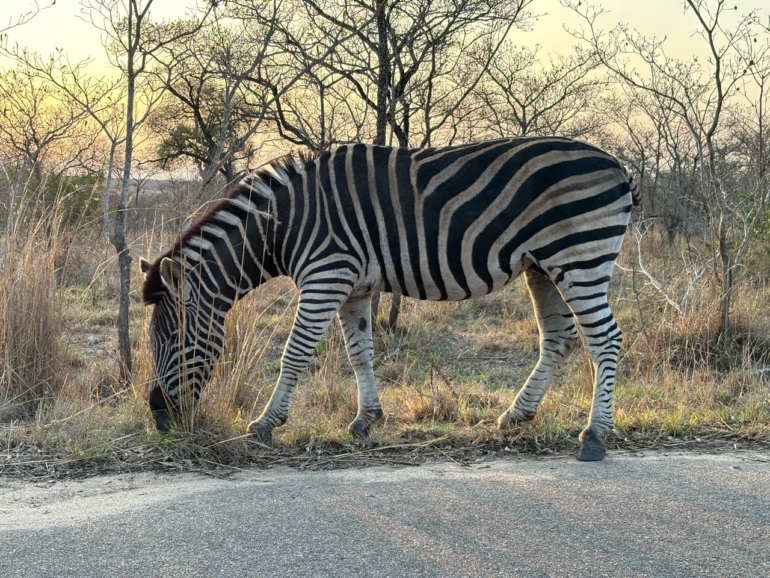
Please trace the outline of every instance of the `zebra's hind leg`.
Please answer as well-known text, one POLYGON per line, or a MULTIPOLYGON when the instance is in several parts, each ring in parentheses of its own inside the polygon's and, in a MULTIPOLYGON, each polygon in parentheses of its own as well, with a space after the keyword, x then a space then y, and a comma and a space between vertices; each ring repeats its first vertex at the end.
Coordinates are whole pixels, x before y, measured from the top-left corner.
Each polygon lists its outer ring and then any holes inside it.
POLYGON ((281 362, 281 369, 278 381, 269 401, 260 417, 248 425, 248 431, 258 440, 264 443, 270 443, 272 439, 272 430, 286 422, 291 399, 300 374, 305 371, 309 360, 347 296, 352 285, 337 279, 324 283, 318 281, 313 286, 301 288, 298 307, 293 326, 285 347, 281 362))
POLYGON ((567 305, 551 280, 544 274, 528 269, 524 273, 536 316, 540 337, 540 356, 537 364, 524 385, 519 392, 509 410, 498 419, 498 423, 501 428, 506 426, 531 420, 535 417, 539 404, 557 372, 578 343, 578 335, 571 310, 567 305))
POLYGON ((354 437, 363 438, 368 437, 370 426, 383 417, 383 413, 375 382, 372 363, 373 355, 373 344, 371 322, 371 294, 361 297, 352 298, 342 305, 339 312, 339 318, 343 331, 349 360, 355 372, 358 389, 358 409, 356 417, 353 422, 349 425, 348 430, 354 437))
POLYGON ((605 437, 613 427, 613 395, 617 361, 622 339, 622 333, 616 322, 607 302, 606 291, 609 277, 605 277, 600 285, 595 284, 590 281, 569 283, 563 289, 565 300, 570 306, 577 320, 593 363, 595 376, 592 406, 588 425, 581 433, 579 437, 581 444, 577 459, 583 461, 597 461, 603 459, 606 453, 605 437))

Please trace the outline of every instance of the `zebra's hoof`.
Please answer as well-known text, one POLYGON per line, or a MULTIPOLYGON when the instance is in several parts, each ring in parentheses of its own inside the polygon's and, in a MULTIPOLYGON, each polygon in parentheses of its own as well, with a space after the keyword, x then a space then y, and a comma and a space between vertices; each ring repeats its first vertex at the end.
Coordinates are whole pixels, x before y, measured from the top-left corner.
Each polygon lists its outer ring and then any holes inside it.
POLYGON ((361 439, 366 439, 369 435, 371 425, 364 420, 360 420, 356 419, 348 426, 348 431, 354 438, 361 439))
POLYGON ((592 430, 586 430, 580 435, 581 446, 576 456, 578 461, 599 461, 603 460, 606 454, 606 447, 604 441, 597 436, 592 430))
POLYGON ((261 443, 270 445, 272 442, 272 428, 260 425, 256 422, 253 422, 249 425, 248 430, 251 436, 257 441, 261 443))
POLYGON ((348 432, 356 438, 361 439, 368 438, 371 425, 382 418, 383 414, 382 409, 377 409, 358 416, 354 420, 348 427, 348 432))
POLYGON ((521 413, 509 410, 509 411, 499 417, 497 421, 499 429, 504 429, 533 420, 536 414, 521 413))

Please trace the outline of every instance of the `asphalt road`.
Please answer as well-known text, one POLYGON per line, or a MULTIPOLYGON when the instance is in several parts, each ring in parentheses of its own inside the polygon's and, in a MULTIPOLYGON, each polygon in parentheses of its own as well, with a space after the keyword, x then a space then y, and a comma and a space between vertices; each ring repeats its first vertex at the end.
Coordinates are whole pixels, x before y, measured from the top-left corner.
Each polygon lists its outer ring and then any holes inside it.
POLYGON ((770 577, 770 454, 733 452, 728 455, 610 456, 602 463, 580 463, 572 459, 515 459, 482 463, 467 468, 451 463, 408 468, 372 468, 309 473, 286 469, 249 471, 225 480, 189 474, 177 475, 142 474, 104 477, 50 484, 0 480, 0 577, 156 577, 277 576, 352 577, 365 576, 418 577, 555 576, 770 577))

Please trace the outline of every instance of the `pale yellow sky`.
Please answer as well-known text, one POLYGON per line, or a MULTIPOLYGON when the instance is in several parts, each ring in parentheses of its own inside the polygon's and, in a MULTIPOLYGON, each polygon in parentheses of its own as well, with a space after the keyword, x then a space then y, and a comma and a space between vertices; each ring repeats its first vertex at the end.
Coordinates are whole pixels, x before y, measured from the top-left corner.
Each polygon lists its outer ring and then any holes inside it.
MULTIPOLYGON (((682 0, 604 0, 599 3, 609 12, 601 19, 602 28, 609 29, 619 22, 626 22, 644 34, 668 38, 667 49, 673 57, 688 58, 696 53, 702 53, 702 41, 693 35, 696 25, 692 15, 685 15, 682 0)), ((98 61, 104 60, 99 31, 79 18, 81 0, 58 0, 54 6, 42 12, 31 22, 8 33, 11 41, 43 54, 51 53, 56 48, 63 48, 74 61, 93 56, 98 61)), ((542 14, 530 32, 516 32, 512 37, 516 43, 526 45, 540 44, 544 52, 570 52, 575 41, 563 29, 564 24, 577 27, 580 21, 569 11, 560 6, 557 0, 535 0, 532 5, 532 12, 542 14)), ((184 13, 186 8, 195 5, 195 0, 154 0, 152 14, 157 18, 172 18, 184 13)), ((34 5, 30 0, 0 0, 0 29, 34 5)), ((737 1, 739 9, 737 15, 764 4, 764 0, 753 0, 747 3, 737 1)), ((40 0, 41 5, 48 5, 51 0, 40 0)))
MULTIPOLYGON (((80 0, 57 0, 55 5, 42 11, 31 21, 7 32, 10 40, 42 54, 50 54, 57 48, 63 48, 70 56, 72 60, 81 60, 90 56, 100 61, 105 61, 104 52, 101 42, 101 32, 89 23, 82 20, 81 5, 80 0)), ((157 19, 173 18, 185 14, 187 7, 195 7, 195 0, 155 0, 150 13, 157 19)), ((10 21, 16 21, 19 15, 27 12, 35 7, 35 2, 28 0, 0 0, 0 28, 5 28, 10 21)), ((38 0, 39 6, 49 6, 52 0, 38 0)))

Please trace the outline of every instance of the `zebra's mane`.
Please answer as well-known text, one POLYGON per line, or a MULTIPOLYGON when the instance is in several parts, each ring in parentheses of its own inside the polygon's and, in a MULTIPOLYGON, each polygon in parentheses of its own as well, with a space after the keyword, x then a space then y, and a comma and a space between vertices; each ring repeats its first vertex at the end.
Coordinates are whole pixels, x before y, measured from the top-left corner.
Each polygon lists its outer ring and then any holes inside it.
POLYGON ((238 196, 254 194, 251 192, 265 187, 272 191, 276 191, 287 184, 290 179, 304 171, 304 166, 314 158, 308 153, 302 153, 295 157, 289 154, 271 161, 265 166, 249 174, 232 186, 223 197, 216 201, 177 238, 171 248, 156 258, 145 272, 142 290, 142 302, 148 305, 158 303, 167 291, 161 280, 160 273, 160 262, 165 258, 172 258, 180 253, 186 242, 193 237, 206 236, 203 227, 213 221, 216 213, 230 205, 230 201, 238 196))

